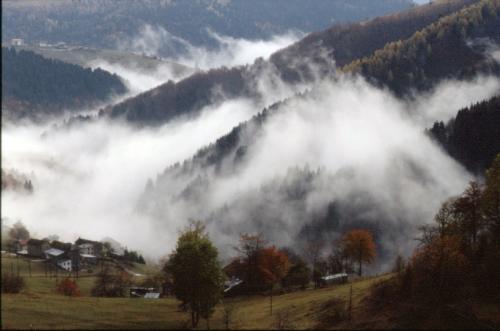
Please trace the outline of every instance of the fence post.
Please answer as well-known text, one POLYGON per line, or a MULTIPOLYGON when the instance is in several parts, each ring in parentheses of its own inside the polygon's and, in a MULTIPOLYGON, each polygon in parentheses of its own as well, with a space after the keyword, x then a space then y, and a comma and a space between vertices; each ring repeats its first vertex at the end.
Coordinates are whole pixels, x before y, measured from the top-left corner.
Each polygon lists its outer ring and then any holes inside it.
POLYGON ((350 285, 350 289, 349 304, 349 322, 352 322, 352 285, 350 285))

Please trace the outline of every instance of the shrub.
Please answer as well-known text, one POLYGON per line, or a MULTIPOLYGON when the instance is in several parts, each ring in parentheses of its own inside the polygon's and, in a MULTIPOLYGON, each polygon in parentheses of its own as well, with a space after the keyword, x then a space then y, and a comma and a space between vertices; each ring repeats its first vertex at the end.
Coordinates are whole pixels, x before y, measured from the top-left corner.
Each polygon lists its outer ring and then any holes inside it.
POLYGON ((25 287, 25 283, 23 278, 21 276, 10 273, 11 274, 7 273, 6 274, 2 274, 1 283, 2 289, 2 293, 18 293, 25 287))
POLYGON ((72 280, 69 278, 65 278, 57 284, 57 292, 64 295, 72 297, 75 297, 80 296, 80 292, 77 284, 76 281, 72 280))

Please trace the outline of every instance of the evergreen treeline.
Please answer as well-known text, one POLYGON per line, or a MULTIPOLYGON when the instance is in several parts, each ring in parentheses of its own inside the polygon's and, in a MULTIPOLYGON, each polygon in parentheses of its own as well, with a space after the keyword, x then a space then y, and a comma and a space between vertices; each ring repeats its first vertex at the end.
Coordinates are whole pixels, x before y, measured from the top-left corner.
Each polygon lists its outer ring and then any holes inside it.
POLYGON ((48 59, 29 51, 17 51, 13 48, 2 48, 2 108, 8 110, 15 118, 28 117, 36 117, 40 115, 38 112, 54 113, 60 111, 64 108, 71 109, 87 106, 100 101, 104 101, 113 95, 117 95, 126 92, 126 87, 117 75, 111 74, 98 68, 93 70, 55 60, 48 59))
POLYGON ((436 21, 441 17, 452 13, 474 3, 479 0, 455 0, 453 1, 438 1, 429 5, 424 5, 402 12, 374 19, 367 22, 353 23, 346 25, 336 25, 324 31, 312 33, 293 45, 272 55, 270 59, 278 68, 283 78, 287 81, 296 81, 304 77, 312 75, 310 63, 317 65, 312 69, 326 71, 331 64, 328 60, 334 60, 337 67, 342 67, 357 59, 370 55, 375 51, 382 48, 388 43, 409 38, 417 31, 436 21), (295 66, 298 58, 305 65, 295 66))
POLYGON ((343 71, 359 73, 378 85, 386 85, 398 95, 407 94, 413 89, 422 90, 430 89, 441 79, 450 77, 459 78, 470 78, 479 73, 500 73, 500 65, 486 54, 484 47, 476 49, 469 42, 483 38, 489 38, 494 42, 500 42, 500 2, 492 0, 483 0, 478 3, 451 15, 442 18, 438 21, 417 32, 410 39, 390 43, 370 56, 355 61, 343 68, 343 71))
MULTIPOLYGON (((3 1, 3 8, 5 14, 2 21, 3 39, 22 38, 32 41, 42 40, 53 43, 61 41, 103 48, 131 39, 144 24, 163 28, 173 35, 180 37, 195 45, 217 47, 217 41, 206 33, 207 28, 220 34, 238 38, 254 39, 265 38, 292 30, 308 32, 323 29, 335 22, 344 22, 357 21, 406 9, 412 5, 412 0, 317 0, 313 2, 301 0, 239 0, 225 1, 203 0, 192 1, 178 0, 158 1, 144 0, 127 2, 125 6, 119 1, 87 0, 83 2, 49 1, 35 2, 3 1)), ((167 43, 157 45, 162 56, 179 55, 186 46, 172 39, 167 43)))
POLYGON ((500 153, 500 95, 489 100, 481 102, 459 111, 456 116, 446 124, 442 122, 435 122, 432 128, 428 130, 429 134, 442 145, 445 150, 454 158, 462 164, 469 170, 475 173, 483 173, 491 164, 497 154, 500 153))
POLYGON ((128 251, 127 249, 125 249, 123 255, 123 259, 126 261, 133 262, 141 264, 145 264, 145 260, 144 260, 143 256, 136 251, 130 250, 132 251, 128 251))
MULTIPOLYGON (((329 76, 335 69, 335 64, 330 61, 334 58, 338 65, 343 65, 364 56, 368 56, 375 50, 383 47, 386 43, 408 38, 442 16, 448 15, 478 0, 454 0, 415 8, 406 12, 382 17, 366 22, 334 27, 326 31, 310 35, 295 45, 274 54, 268 62, 258 59, 254 64, 229 69, 221 68, 199 73, 177 83, 169 82, 138 96, 113 107, 109 112, 113 116, 122 116, 132 122, 150 125, 158 125, 176 116, 192 114, 214 101, 214 92, 219 90, 224 97, 258 96, 255 79, 261 73, 265 74, 270 70, 276 70, 285 81, 292 83, 303 80, 312 80, 317 74, 329 76)), ((448 77, 448 72, 441 71, 432 77, 436 79, 448 77)))
POLYGON ((236 97, 249 92, 243 75, 244 73, 242 67, 237 67, 229 69, 224 67, 223 68, 210 70, 206 72, 197 73, 177 83, 170 81, 159 87, 141 94, 117 105, 112 108, 110 113, 112 117, 124 115, 128 121, 133 122, 154 125, 159 125, 173 117, 188 114, 195 109, 200 109, 214 101, 213 95, 213 91, 216 87, 223 91, 225 97, 236 97))

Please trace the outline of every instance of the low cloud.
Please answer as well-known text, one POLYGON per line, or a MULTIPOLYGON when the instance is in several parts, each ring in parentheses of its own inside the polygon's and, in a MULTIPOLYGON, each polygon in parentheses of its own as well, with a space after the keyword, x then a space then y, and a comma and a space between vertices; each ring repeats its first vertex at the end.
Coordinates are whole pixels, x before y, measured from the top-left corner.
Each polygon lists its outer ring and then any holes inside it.
POLYGON ((160 26, 152 26, 147 24, 141 27, 137 35, 133 38, 129 40, 123 41, 118 45, 119 48, 145 54, 151 56, 161 56, 166 54, 169 59, 173 61, 193 68, 205 70, 224 66, 229 67, 240 65, 251 64, 256 59, 260 57, 265 59, 278 50, 288 46, 300 39, 304 34, 298 31, 290 32, 264 40, 260 39, 254 40, 240 39, 227 36, 223 36, 209 30, 206 31, 207 37, 213 39, 217 46, 210 49, 204 47, 196 46, 183 39, 172 34, 160 26))
MULTIPOLYGON (((238 233, 261 231, 274 243, 281 246, 297 246, 297 239, 304 227, 326 212, 331 202, 339 204, 341 228, 362 224, 379 230, 379 241, 385 256, 379 262, 378 267, 391 262, 387 252, 409 254, 415 246, 418 226, 431 221, 441 202, 461 192, 472 177, 465 169, 447 155, 424 132, 432 116, 445 121, 459 109, 476 101, 478 90, 488 86, 480 95, 485 99, 497 93, 492 87, 499 83, 491 78, 481 78, 468 82, 446 81, 432 92, 417 96, 412 102, 400 100, 388 92, 371 86, 362 79, 343 77, 334 82, 323 82, 304 97, 294 99, 282 105, 280 110, 269 118, 261 129, 248 129, 240 138, 239 146, 247 150, 243 163, 235 165, 233 153, 220 162, 221 166, 197 168, 186 173, 179 169, 160 175, 155 187, 144 196, 150 217, 156 220, 157 228, 179 228, 191 218, 209 220, 210 233, 226 258, 233 253, 230 248, 237 243, 238 233), (289 188, 286 173, 295 167, 319 171, 309 183, 307 171, 299 171, 289 188), (458 88, 463 92, 463 96, 446 104, 442 100, 450 90, 458 88), (296 201, 290 198, 290 188, 304 194, 296 201), (413 113, 417 111, 423 112, 424 121, 413 113)), ((334 230, 327 238, 339 237, 334 230)))
MULTIPOLYGON (((262 95, 260 100, 237 99, 223 101, 205 108, 199 117, 180 119, 155 129, 135 129, 122 122, 95 121, 55 130, 48 124, 3 125, 2 130, 2 167, 13 168, 29 175, 35 189, 30 196, 7 192, 2 193, 2 214, 13 220, 20 219, 39 236, 59 234, 62 240, 72 240, 79 236, 100 239, 107 236, 154 257, 163 256, 174 247, 178 232, 191 218, 207 221, 210 234, 224 257, 230 256, 239 233, 245 231, 261 231, 274 243, 281 246, 295 246, 305 226, 326 218, 329 206, 336 202, 341 228, 357 225, 372 226, 379 230, 378 237, 382 250, 407 254, 413 249, 417 226, 430 221, 442 201, 461 192, 472 177, 427 137, 424 131, 435 120, 448 120, 461 108, 498 93, 499 80, 484 76, 467 82, 445 81, 431 92, 415 95, 412 101, 398 100, 388 91, 371 86, 359 77, 343 77, 313 85, 291 87, 281 81, 271 65, 254 66, 256 90, 262 95), (166 167, 190 158, 200 148, 212 142, 271 103, 284 99, 306 89, 312 90, 303 96, 290 99, 268 118, 260 128, 246 128, 237 146, 246 151, 236 166, 234 153, 221 162, 221 169, 196 167, 185 172, 168 171, 166 167), (146 182, 151 178, 156 182, 148 195, 144 195, 146 182), (148 209, 137 208, 138 202, 146 198, 148 209)), ((266 41, 243 41, 214 35, 220 45, 219 50, 203 50, 184 44, 188 55, 175 59, 182 63, 203 68, 249 63, 293 42, 297 36, 279 37, 266 41)), ((166 66, 147 73, 136 67, 125 67, 97 61, 94 65, 118 74, 127 80, 132 94, 139 93, 166 81, 183 78, 166 66)), ((124 46, 152 54, 159 51, 158 45, 173 40, 178 43, 185 43, 158 28, 146 27, 143 39, 130 42, 124 46)), ((327 239, 335 239, 340 234, 335 229, 323 231, 327 239)), ((391 259, 387 256, 377 266, 383 266, 391 259)))
POLYGON ((122 65, 117 63, 112 63, 105 61, 98 60, 88 63, 88 66, 92 68, 99 68, 120 76, 124 81, 129 91, 129 96, 135 95, 154 88, 169 81, 173 81, 176 82, 194 73, 194 69, 178 65, 179 64, 165 62, 164 64, 159 64, 153 68, 145 69, 137 64, 122 65))
POLYGON ((167 165, 187 158, 202 146, 227 132, 234 126, 250 117, 257 107, 249 100, 232 100, 224 103, 217 108, 207 107, 197 119, 190 121, 172 122, 156 130, 136 130, 123 124, 100 121, 58 130, 51 130, 51 125, 6 126, 2 128, 2 167, 15 168, 30 175, 36 191, 29 196, 8 192, 2 192, 2 215, 12 220, 20 219, 40 237, 57 233, 65 240, 74 240, 78 235, 95 239, 110 236, 134 249, 157 255, 165 253, 175 239, 177 229, 160 233, 148 219, 134 213, 135 204, 148 178, 159 172, 167 165))

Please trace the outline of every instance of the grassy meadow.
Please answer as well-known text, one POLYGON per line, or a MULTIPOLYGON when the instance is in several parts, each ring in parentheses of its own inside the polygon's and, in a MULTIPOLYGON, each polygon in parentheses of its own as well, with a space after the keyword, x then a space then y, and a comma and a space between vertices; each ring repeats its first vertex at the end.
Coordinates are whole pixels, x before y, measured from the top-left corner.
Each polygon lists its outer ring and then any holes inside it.
MULTIPOLYGON (((27 286, 20 294, 2 294, 2 329, 124 329, 176 329, 189 327, 189 315, 179 309, 179 301, 172 297, 155 300, 124 298, 101 298, 89 297, 96 276, 81 277, 76 280, 83 296, 74 298, 62 296, 55 291, 56 278, 45 277, 43 265, 32 262, 32 278, 28 274, 27 262, 20 260, 20 274, 24 276, 27 286)), ((350 284, 346 284, 322 289, 298 291, 273 297, 273 314, 270 313, 270 300, 268 296, 255 296, 226 299, 223 304, 218 305, 209 326, 216 329, 225 329, 227 324, 232 329, 274 329, 280 327, 299 329, 311 329, 323 326, 321 322, 326 318, 328 303, 336 299, 341 299, 348 303, 350 284)), ((386 275, 353 282, 353 307, 360 304, 370 286, 379 281, 386 279, 391 275, 386 275)), ((9 270, 18 261, 11 257, 2 257, 2 270, 9 270)), ((205 321, 201 321, 199 327, 204 330, 207 326, 205 321)), ((353 308, 353 321, 357 318, 358 311, 353 308)), ((344 323, 335 325, 344 328, 350 326, 344 323)), ((148 268, 137 268, 136 272, 148 270, 148 268)))

